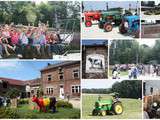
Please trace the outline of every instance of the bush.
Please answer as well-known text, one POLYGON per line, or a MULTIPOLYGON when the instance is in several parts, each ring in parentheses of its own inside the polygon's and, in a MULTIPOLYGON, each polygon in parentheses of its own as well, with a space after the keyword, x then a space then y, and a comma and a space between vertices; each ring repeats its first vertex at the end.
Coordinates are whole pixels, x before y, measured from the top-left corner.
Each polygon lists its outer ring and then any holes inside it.
POLYGON ((56 107, 58 107, 69 108, 73 108, 73 105, 70 103, 66 101, 60 100, 58 102, 57 100, 56 107))
POLYGON ((29 99, 25 98, 24 99, 20 99, 18 100, 18 104, 21 104, 19 105, 24 104, 29 104, 29 99))
POLYGON ((4 108, 0 108, 0 118, 10 118, 15 119, 20 118, 20 117, 16 109, 4 108))

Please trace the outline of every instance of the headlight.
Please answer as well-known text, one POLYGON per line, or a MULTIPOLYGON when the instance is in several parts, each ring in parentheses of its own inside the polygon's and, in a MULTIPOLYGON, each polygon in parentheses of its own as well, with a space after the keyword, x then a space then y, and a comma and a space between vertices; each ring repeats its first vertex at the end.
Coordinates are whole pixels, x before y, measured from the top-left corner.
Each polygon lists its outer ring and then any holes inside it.
POLYGON ((154 107, 157 107, 157 103, 155 101, 153 104, 154 107))

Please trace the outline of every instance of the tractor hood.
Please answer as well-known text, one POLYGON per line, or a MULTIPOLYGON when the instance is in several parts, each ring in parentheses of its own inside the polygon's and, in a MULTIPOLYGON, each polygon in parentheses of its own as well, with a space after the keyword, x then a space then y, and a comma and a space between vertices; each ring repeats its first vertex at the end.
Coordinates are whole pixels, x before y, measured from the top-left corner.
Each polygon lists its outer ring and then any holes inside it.
POLYGON ((131 15, 133 16, 125 16, 124 18, 125 20, 130 21, 139 20, 140 18, 140 17, 136 15, 131 15))
POLYGON ((99 102, 99 100, 95 102, 95 106, 100 106, 112 104, 113 100, 112 102, 112 99, 108 100, 100 100, 99 102))

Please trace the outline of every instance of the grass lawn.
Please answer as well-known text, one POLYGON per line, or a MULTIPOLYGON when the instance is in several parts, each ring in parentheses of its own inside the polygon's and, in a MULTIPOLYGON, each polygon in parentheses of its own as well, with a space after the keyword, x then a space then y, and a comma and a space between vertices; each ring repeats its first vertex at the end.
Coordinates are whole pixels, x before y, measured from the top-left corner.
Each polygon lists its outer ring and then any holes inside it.
MULTIPOLYGON (((124 76, 128 75, 128 72, 126 71, 121 71, 120 74, 120 76, 124 76)), ((112 70, 109 70, 109 77, 112 77, 112 70)))
MULTIPOLYGON (((114 115, 98 116, 92 116, 92 111, 94 108, 94 104, 98 97, 98 94, 83 94, 82 97, 82 118, 85 119, 90 118, 99 119, 103 119, 101 118, 106 119, 141 119, 142 117, 142 101, 137 99, 133 99, 123 98, 120 99, 122 103, 124 108, 124 112, 120 115, 114 115)), ((101 95, 102 97, 102 99, 108 99, 112 98, 111 96, 107 95, 101 95)))
POLYGON ((35 118, 39 119, 37 118, 42 119, 49 119, 62 118, 64 119, 69 118, 67 119, 71 118, 76 119, 76 118, 80 118, 80 110, 78 109, 72 108, 74 109, 66 108, 58 108, 57 111, 59 112, 54 113, 50 112, 46 113, 40 112, 35 112, 30 109, 29 105, 26 104, 26 105, 19 106, 17 109, 18 112, 17 112, 21 119, 22 118, 32 118, 33 120, 33 118, 37 119, 35 118))

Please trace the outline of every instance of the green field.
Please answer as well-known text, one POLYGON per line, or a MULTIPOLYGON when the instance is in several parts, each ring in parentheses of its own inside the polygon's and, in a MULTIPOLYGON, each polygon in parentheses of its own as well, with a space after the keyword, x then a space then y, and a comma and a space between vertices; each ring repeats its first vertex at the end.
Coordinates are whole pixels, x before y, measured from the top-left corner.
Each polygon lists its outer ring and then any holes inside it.
MULTIPOLYGON (((92 111, 94 108, 94 102, 97 100, 98 96, 97 94, 83 94, 82 97, 82 118, 84 119, 91 118, 98 119, 102 118, 107 119, 141 119, 142 117, 142 101, 137 99, 133 99, 123 98, 120 99, 122 102, 124 108, 124 112, 120 115, 106 115, 105 117, 103 116, 92 116, 92 111)), ((101 95, 102 97, 102 99, 107 99, 112 98, 111 96, 107 95, 101 95)))
POLYGON ((30 106, 26 104, 27 105, 22 105, 17 108, 13 108, 12 110, 12 114, 11 112, 7 113, 9 114, 9 116, 7 115, 3 115, 5 114, 1 112, 4 112, 0 110, 0 119, 3 118, 3 119, 6 118, 11 118, 15 119, 15 118, 19 119, 17 118, 26 119, 79 119, 80 117, 80 110, 78 109, 72 108, 74 109, 70 108, 58 108, 56 113, 53 113, 50 111, 46 113, 42 112, 35 112, 32 110, 31 110, 30 106))
MULTIPOLYGON (((120 76, 128 76, 128 72, 126 71, 121 71, 120 74, 120 76)), ((109 77, 112 77, 112 70, 109 70, 109 77)))

